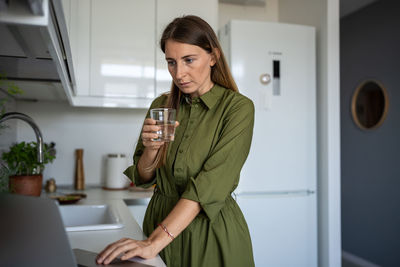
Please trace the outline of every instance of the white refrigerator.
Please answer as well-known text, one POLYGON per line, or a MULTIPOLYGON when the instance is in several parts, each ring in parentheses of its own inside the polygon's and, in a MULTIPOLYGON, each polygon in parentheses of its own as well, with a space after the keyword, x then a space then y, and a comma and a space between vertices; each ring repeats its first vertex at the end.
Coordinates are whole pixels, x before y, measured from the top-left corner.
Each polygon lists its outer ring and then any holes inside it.
POLYGON ((255 105, 255 122, 253 138, 250 153, 241 173, 240 183, 235 193, 237 201, 245 216, 251 235, 256 266, 291 267, 317 267, 317 226, 316 179, 317 175, 316 158, 316 64, 315 28, 306 26, 264 22, 233 20, 220 30, 219 35, 224 52, 227 57, 235 80, 241 93, 252 99, 255 105))

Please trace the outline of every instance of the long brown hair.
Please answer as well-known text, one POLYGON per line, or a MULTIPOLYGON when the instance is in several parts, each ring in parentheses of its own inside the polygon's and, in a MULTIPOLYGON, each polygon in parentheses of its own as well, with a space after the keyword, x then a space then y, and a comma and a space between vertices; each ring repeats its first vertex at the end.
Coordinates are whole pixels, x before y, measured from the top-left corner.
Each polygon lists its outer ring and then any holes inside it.
MULTIPOLYGON (((237 86, 233 78, 222 50, 217 37, 210 25, 205 21, 199 17, 191 15, 176 18, 170 23, 167 26, 163 32, 160 42, 161 49, 165 54, 165 47, 167 40, 173 40, 177 42, 199 46, 214 57, 216 62, 211 68, 211 81, 225 88, 238 92, 237 86)), ((171 88, 165 106, 179 110, 179 106, 182 94, 182 93, 172 80, 171 88)), ((154 162, 150 168, 158 168, 165 164, 168 145, 166 142, 160 149, 154 162)))

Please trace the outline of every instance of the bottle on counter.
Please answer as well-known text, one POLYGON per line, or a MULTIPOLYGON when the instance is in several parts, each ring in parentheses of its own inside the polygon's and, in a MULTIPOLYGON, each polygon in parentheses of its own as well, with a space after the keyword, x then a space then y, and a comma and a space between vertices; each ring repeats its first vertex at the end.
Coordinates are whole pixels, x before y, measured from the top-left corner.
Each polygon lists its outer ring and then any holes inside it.
POLYGON ((50 179, 46 181, 45 190, 48 193, 52 193, 56 192, 57 186, 56 188, 56 183, 54 178, 50 178, 50 179))
POLYGON ((83 149, 77 149, 75 150, 76 162, 75 181, 75 190, 84 190, 85 188, 84 174, 83 157, 83 149))

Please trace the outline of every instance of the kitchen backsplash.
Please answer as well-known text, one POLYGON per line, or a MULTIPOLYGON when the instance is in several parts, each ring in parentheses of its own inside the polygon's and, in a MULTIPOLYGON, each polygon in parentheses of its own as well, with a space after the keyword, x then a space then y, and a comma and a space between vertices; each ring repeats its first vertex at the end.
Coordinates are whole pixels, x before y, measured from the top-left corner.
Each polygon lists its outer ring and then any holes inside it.
MULTIPOLYGON (((84 148, 84 159, 85 181, 86 185, 98 185, 102 184, 105 178, 104 174, 105 159, 107 154, 112 153, 124 153, 130 158, 129 163, 132 163, 132 159, 133 150, 139 136, 146 110, 142 109, 112 109, 90 108, 71 108, 67 102, 52 102, 48 101, 32 102, 19 102, 17 104, 17 111, 31 116, 40 128, 45 142, 47 143, 52 141, 56 143, 56 149, 57 153, 55 161, 51 164, 46 165, 44 173, 44 180, 51 178, 55 178, 57 185, 72 185, 74 180, 75 164, 75 156, 74 152, 76 148, 84 148)), ((31 128, 24 122, 18 120, 17 125, 17 141, 35 141, 35 135, 31 128)))

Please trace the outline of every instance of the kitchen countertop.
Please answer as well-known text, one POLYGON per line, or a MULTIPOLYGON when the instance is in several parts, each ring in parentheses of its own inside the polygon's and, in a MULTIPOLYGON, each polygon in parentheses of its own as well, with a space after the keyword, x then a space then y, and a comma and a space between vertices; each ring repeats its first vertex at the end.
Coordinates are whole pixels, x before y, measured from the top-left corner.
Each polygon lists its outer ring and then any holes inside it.
MULTIPOLYGON (((75 190, 69 186, 59 186, 56 193, 43 193, 48 196, 53 195, 59 195, 58 193, 64 194, 73 193, 85 193, 87 196, 86 200, 121 199, 137 199, 150 198, 153 194, 153 190, 145 190, 137 189, 133 188, 128 190, 106 190, 99 187, 93 186, 89 186, 84 190, 75 190)), ((81 199, 84 200, 86 199, 81 199)))
MULTIPOLYGON (((118 213, 123 221, 124 227, 120 229, 93 231, 71 232, 67 232, 70 242, 72 248, 78 248, 98 253, 102 250, 109 244, 125 237, 140 240, 142 240, 146 238, 141 228, 133 217, 129 209, 123 199, 141 199, 150 198, 154 192, 150 191, 135 191, 123 190, 119 191, 105 190, 101 188, 91 188, 81 191, 77 191, 60 188, 59 191, 65 193, 71 193, 75 192, 84 193, 88 196, 80 200, 76 205, 90 205, 109 204, 116 208, 118 213)), ((158 266, 156 267, 166 266, 160 257, 158 255, 157 257, 149 260, 135 258, 135 260, 149 265, 158 266)))

